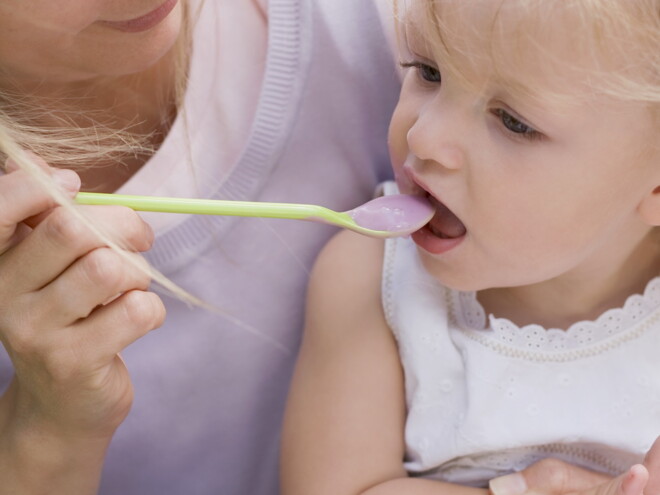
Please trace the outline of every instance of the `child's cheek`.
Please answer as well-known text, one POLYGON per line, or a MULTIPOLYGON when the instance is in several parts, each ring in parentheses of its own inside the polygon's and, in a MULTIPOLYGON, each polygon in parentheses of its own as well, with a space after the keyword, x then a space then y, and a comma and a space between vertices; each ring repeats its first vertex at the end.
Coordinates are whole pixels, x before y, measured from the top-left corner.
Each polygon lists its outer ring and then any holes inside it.
POLYGON ((388 143, 390 160, 396 174, 396 170, 402 168, 409 152, 408 150, 407 133, 410 127, 405 125, 401 110, 397 108, 394 113, 390 124, 388 136, 388 143))

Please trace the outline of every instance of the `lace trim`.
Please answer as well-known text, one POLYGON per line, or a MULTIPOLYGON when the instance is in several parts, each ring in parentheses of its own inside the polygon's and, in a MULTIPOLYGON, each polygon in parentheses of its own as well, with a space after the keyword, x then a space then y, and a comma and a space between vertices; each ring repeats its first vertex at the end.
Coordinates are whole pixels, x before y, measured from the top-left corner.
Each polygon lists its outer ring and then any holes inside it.
POLYGON ((493 340, 504 346, 533 351, 560 351, 578 349, 596 344, 635 328, 645 319, 660 308, 660 277, 655 277, 647 285, 643 294, 635 294, 628 297, 623 307, 608 310, 594 321, 580 321, 563 330, 554 328, 546 329, 540 325, 532 324, 520 327, 505 318, 498 318, 493 315, 486 316, 483 308, 477 299, 475 292, 462 292, 452 291, 453 307, 460 326, 480 333, 480 340, 485 337, 484 330, 489 330, 489 340, 493 340))
POLYGON ((453 482, 462 481, 465 485, 468 480, 471 486, 485 486, 494 477, 525 469, 539 460, 550 457, 557 458, 569 463, 590 469, 607 473, 614 476, 624 471, 633 464, 641 462, 643 455, 622 451, 597 444, 583 443, 552 443, 540 445, 516 448, 472 454, 454 459, 424 471, 411 471, 411 477, 423 477, 453 482), (488 478, 474 478, 483 474, 489 474, 488 478))

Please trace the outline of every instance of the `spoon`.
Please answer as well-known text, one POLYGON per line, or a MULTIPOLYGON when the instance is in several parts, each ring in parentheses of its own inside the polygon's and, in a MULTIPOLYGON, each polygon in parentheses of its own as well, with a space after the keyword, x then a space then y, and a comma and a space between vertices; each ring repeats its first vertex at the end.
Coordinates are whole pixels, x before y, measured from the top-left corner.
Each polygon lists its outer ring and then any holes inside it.
POLYGON ((385 238, 409 235, 428 223, 436 211, 424 197, 409 195, 392 195, 379 197, 353 209, 345 212, 337 212, 318 205, 237 201, 175 198, 79 192, 75 199, 76 203, 90 205, 120 205, 139 211, 255 217, 306 220, 339 226, 368 236, 385 238))

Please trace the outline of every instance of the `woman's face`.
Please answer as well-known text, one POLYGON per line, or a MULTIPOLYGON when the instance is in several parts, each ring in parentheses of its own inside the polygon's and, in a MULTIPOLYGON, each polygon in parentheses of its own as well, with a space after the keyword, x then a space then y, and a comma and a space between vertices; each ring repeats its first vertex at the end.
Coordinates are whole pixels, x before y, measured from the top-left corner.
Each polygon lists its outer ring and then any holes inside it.
POLYGON ((67 83, 86 80, 100 76, 118 76, 139 72, 153 65, 172 47, 180 30, 182 15, 181 1, 174 0, 0 0, 0 77, 9 77, 16 81, 49 81, 67 83))

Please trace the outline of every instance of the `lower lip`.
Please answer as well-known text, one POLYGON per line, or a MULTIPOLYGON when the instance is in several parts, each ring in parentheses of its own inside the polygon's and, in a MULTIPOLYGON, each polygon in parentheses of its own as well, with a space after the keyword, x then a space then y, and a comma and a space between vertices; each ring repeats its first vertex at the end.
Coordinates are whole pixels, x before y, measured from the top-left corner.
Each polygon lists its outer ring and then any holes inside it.
POLYGON ((178 0, 168 0, 151 12, 135 19, 124 21, 98 21, 105 26, 120 31, 130 33, 136 33, 146 31, 154 27, 166 18, 174 8, 178 2, 178 0))
POLYGON ((434 234, 433 234, 428 225, 413 233, 411 236, 414 242, 420 247, 429 253, 437 255, 445 253, 453 249, 461 243, 464 239, 466 235, 456 238, 441 238, 434 234))

